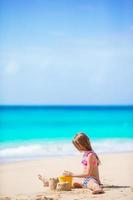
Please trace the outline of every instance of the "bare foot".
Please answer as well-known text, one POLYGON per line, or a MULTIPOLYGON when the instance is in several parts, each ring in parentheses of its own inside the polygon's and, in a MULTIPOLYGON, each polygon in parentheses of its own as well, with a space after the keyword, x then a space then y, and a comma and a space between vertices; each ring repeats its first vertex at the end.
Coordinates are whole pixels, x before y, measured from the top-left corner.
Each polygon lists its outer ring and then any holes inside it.
POLYGON ((49 185, 48 179, 47 181, 43 176, 39 174, 38 177, 38 179, 42 181, 44 186, 44 187, 48 187, 49 185))
POLYGON ((104 193, 104 192, 102 188, 98 188, 94 190, 93 189, 92 194, 100 194, 104 193))

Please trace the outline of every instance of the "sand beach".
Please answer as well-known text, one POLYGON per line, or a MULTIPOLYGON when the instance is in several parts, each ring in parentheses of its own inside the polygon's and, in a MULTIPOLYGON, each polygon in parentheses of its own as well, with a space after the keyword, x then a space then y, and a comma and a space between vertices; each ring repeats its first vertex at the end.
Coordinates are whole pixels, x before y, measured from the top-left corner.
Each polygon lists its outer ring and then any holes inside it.
POLYGON ((40 180, 38 180, 37 175, 40 174, 44 175, 48 177, 56 177, 60 175, 64 170, 68 170, 76 172, 80 172, 82 170, 82 166, 80 164, 81 156, 61 157, 50 157, 28 161, 24 161, 12 163, 2 163, 0 166, 0 200, 8 200, 12 199, 17 200, 26 200, 32 199, 39 200, 43 199, 43 200, 47 199, 56 200, 84 200, 93 199, 102 200, 100 199, 107 200, 112 200, 116 199, 123 200, 132 200, 133 198, 133 152, 128 153, 99 154, 101 161, 100 170, 100 175, 103 186, 105 193, 98 195, 92 195, 88 189, 73 189, 70 191, 50 191, 49 188, 44 188, 40 180))

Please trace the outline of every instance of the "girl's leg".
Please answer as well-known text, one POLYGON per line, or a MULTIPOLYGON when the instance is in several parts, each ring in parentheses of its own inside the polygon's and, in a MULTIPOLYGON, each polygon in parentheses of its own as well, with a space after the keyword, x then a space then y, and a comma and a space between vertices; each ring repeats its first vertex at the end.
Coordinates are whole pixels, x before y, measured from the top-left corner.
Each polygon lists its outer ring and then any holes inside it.
POLYGON ((83 182, 81 178, 74 178, 72 186, 72 188, 83 188, 83 186, 82 182, 83 182))
POLYGON ((49 185, 49 181, 41 175, 39 173, 38 177, 40 181, 41 180, 43 183, 44 187, 48 187, 49 185))
POLYGON ((89 180, 88 185, 87 185, 90 190, 92 190, 92 194, 97 194, 104 193, 103 189, 101 187, 98 182, 94 179, 93 178, 89 180))
POLYGON ((82 184, 77 182, 74 182, 72 186, 74 188, 83 188, 82 184))

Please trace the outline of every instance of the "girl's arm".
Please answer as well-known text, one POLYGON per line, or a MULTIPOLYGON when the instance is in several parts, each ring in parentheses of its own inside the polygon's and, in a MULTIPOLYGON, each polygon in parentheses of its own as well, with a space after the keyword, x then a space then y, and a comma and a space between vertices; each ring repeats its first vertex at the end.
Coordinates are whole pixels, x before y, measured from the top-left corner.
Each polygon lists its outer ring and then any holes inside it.
POLYGON ((87 161, 87 167, 85 172, 81 174, 77 174, 67 171, 64 172, 63 175, 68 176, 76 177, 81 178, 87 177, 92 175, 91 174, 93 169, 93 162, 95 158, 93 154, 92 154, 88 156, 87 161))

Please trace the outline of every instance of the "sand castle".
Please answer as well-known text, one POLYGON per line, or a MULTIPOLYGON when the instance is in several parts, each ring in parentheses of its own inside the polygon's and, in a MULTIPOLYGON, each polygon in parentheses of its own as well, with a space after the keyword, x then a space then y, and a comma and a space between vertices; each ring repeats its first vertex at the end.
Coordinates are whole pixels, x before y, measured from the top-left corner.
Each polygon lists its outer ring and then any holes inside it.
POLYGON ((49 188, 50 190, 65 191, 70 191, 72 188, 72 177, 68 176, 60 176, 57 178, 50 178, 49 181, 49 188))

